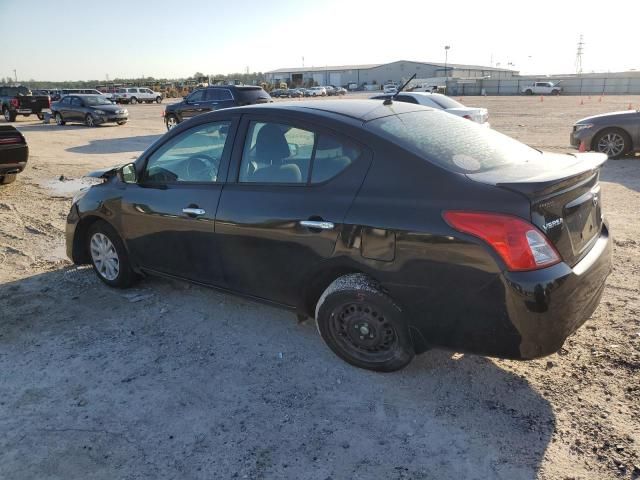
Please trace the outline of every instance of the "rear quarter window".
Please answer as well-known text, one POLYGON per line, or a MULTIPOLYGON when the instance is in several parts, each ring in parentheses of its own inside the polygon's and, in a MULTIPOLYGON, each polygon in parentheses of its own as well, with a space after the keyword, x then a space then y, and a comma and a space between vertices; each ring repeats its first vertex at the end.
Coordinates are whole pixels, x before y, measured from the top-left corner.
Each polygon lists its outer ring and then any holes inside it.
POLYGON ((444 112, 433 110, 425 110, 383 117, 368 122, 366 126, 373 132, 434 164, 438 165, 450 171, 461 173, 477 173, 512 164, 521 164, 539 160, 542 156, 540 152, 507 136, 469 121, 444 112))

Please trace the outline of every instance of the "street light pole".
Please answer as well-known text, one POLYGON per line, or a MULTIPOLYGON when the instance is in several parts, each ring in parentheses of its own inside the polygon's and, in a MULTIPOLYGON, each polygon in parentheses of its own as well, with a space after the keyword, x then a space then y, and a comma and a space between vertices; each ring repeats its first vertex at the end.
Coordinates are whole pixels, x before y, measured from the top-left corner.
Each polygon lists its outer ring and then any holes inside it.
POLYGON ((14 73, 15 81, 16 85, 18 83, 17 78, 17 73, 15 68, 13 71, 14 73))

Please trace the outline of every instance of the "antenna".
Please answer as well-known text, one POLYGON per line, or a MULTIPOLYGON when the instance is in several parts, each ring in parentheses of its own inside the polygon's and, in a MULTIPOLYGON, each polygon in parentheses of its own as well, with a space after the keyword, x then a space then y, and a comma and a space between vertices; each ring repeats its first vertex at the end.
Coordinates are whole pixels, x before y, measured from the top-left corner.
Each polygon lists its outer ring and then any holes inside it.
POLYGON ((576 73, 579 74, 583 73, 582 59, 584 48, 583 34, 580 34, 579 41, 577 45, 577 48, 575 64, 576 73))

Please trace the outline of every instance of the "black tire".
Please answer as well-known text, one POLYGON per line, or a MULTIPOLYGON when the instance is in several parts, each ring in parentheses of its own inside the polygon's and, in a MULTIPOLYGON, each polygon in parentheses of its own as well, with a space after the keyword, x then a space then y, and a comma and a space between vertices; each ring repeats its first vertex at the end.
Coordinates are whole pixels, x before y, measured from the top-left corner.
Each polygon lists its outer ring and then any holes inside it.
POLYGON ((551 94, 552 92, 552 96, 553 95, 559 96, 560 95, 560 91, 558 90, 552 90, 551 94))
POLYGON ((131 97, 130 102, 132 104, 136 104, 138 103, 138 99, 135 97, 131 97))
POLYGON ((137 276, 132 269, 129 261, 128 254, 120 237, 113 227, 105 221, 97 221, 89 228, 86 239, 86 245, 87 251, 96 275, 106 284, 111 287, 124 289, 130 287, 137 280, 137 276), (98 261, 98 250, 92 248, 92 241, 96 236, 96 242, 104 237, 99 237, 99 235, 106 237, 110 242, 117 260, 108 264, 112 266, 117 263, 117 275, 113 276, 108 272, 113 272, 98 261))
POLYGON ((64 126, 66 123, 63 119, 62 115, 58 112, 56 112, 54 118, 56 122, 56 124, 60 126, 64 126))
POLYGON ((160 104, 162 101, 162 97, 158 96, 158 98, 157 96, 155 100, 156 102, 156 103, 160 104))
POLYGON ((607 154, 610 159, 618 159, 625 156, 631 151, 632 143, 628 133, 623 130, 616 128, 607 128, 598 133, 594 138, 592 145, 592 150, 598 152, 607 154), (603 148, 605 143, 609 144, 621 142, 621 148, 611 149, 603 148), (607 141, 609 139, 612 141, 607 141))
POLYGON ((4 117, 7 122, 13 122, 16 120, 17 114, 15 111, 12 111, 8 109, 4 109, 3 113, 4 117))
POLYGON ((42 121, 43 119, 44 121, 44 114, 40 113, 38 113, 36 114, 38 119, 42 121))
POLYGON ((409 364, 415 355, 408 327, 403 318, 402 310, 386 293, 382 292, 376 282, 364 274, 351 274, 340 277, 330 284, 318 301, 316 308, 316 321, 319 333, 334 353, 347 362, 357 367, 382 372, 389 372, 399 370, 409 364))
POLYGON ((0 185, 6 185, 12 183, 16 180, 17 174, 13 173, 15 174, 7 174, 3 176, 0 176, 0 185))
POLYGON ((171 114, 170 114, 165 117, 165 122, 167 130, 170 130, 179 124, 179 120, 178 119, 175 115, 171 114))
POLYGON ((123 125, 127 123, 127 121, 125 120, 123 121, 118 121, 116 122, 118 126, 119 125, 123 125))
POLYGON ((97 126, 97 125, 91 114, 87 114, 85 117, 85 122, 84 122, 87 127, 91 127, 92 128, 97 126))
POLYGON ((531 89, 527 89, 525 92, 526 95, 533 95, 533 91, 531 89))

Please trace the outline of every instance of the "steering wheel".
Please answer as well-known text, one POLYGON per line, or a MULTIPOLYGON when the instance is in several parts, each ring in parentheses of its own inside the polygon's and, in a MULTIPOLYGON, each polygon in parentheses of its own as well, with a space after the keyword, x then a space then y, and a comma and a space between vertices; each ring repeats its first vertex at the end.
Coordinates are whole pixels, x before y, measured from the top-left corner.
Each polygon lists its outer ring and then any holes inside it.
POLYGON ((185 165, 185 170, 186 178, 192 181, 204 181, 209 180, 214 181, 217 179, 218 171, 218 161, 214 157, 204 154, 198 154, 188 158, 185 165))

